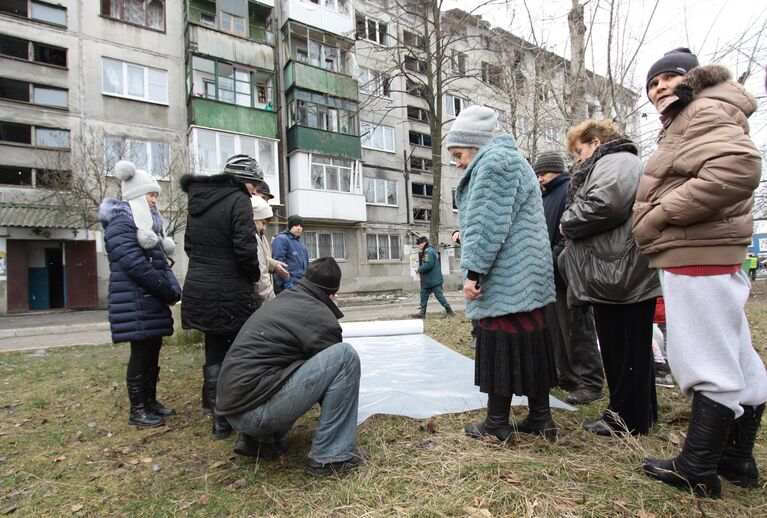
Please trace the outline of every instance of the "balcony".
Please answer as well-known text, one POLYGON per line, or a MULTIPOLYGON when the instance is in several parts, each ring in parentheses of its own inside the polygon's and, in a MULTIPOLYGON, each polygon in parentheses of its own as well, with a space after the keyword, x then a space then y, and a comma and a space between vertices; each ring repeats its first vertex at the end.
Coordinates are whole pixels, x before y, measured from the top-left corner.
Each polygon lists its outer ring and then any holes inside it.
POLYGON ((348 38, 355 31, 354 20, 351 14, 351 0, 324 0, 315 4, 304 0, 285 0, 283 4, 283 19, 291 19, 305 24, 309 26, 348 38))
POLYGON ((185 35, 186 47, 191 52, 220 58, 235 63, 246 63, 250 66, 266 70, 274 70, 274 50, 271 46, 264 44, 259 45, 250 40, 242 38, 234 38, 227 34, 200 25, 188 24, 185 35))
POLYGON ((277 116, 275 112, 229 104, 197 97, 190 97, 188 111, 189 124, 240 133, 265 137, 273 139, 278 138, 277 131, 277 116))
POLYGON ((284 82, 286 91, 293 87, 324 93, 336 97, 357 101, 359 97, 357 82, 352 78, 348 76, 332 72, 294 61, 290 61, 284 71, 284 82))
POLYGON ((359 160, 361 157, 360 138, 356 136, 299 126, 293 126, 287 130, 287 140, 288 152, 298 150, 326 155, 342 157, 359 160))
POLYGON ((366 221, 365 195, 326 191, 303 189, 297 189, 288 194, 288 203, 291 213, 299 214, 304 218, 350 222, 361 222, 366 221))

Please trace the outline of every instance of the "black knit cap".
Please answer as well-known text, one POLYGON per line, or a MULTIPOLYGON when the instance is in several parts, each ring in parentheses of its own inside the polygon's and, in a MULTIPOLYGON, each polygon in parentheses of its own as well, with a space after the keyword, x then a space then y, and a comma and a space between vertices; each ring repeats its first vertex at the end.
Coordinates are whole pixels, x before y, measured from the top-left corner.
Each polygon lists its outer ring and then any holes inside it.
POLYGON ((560 153, 553 151, 548 151, 540 154, 533 167, 535 174, 538 175, 546 173, 553 173, 562 174, 566 172, 564 161, 560 153))
POLYGON ((428 238, 425 236, 421 236, 417 238, 416 243, 417 244, 428 243, 428 238))
POLYGON ((692 53, 689 48, 679 47, 668 52, 651 66, 647 74, 646 81, 646 89, 649 93, 649 83, 651 79, 660 74, 666 72, 672 72, 681 75, 685 75, 692 69, 700 65, 697 56, 692 53))
POLYGON ((268 196, 269 199, 274 199, 274 195, 271 194, 269 185, 266 182, 262 180, 259 185, 258 187, 258 191, 260 194, 264 194, 268 196))
POLYGON ((288 217, 287 224, 287 229, 289 230, 293 227, 298 225, 302 226, 304 225, 304 221, 302 217, 298 215, 293 215, 288 217))
POLYGON ((319 258, 309 264, 303 277, 317 286, 329 295, 335 293, 339 290, 342 273, 338 264, 334 258, 329 256, 319 258))

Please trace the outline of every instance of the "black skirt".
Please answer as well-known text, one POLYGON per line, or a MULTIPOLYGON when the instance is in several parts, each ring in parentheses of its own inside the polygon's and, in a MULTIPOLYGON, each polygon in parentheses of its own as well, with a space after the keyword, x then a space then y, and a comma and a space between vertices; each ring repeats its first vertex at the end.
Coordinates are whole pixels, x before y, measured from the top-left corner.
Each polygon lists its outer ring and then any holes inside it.
POLYGON ((475 384, 479 386, 481 392, 505 396, 519 395, 534 396, 547 395, 550 389, 558 383, 551 336, 546 321, 544 308, 540 308, 529 312, 511 314, 478 320, 479 336, 477 342, 475 361, 475 384))

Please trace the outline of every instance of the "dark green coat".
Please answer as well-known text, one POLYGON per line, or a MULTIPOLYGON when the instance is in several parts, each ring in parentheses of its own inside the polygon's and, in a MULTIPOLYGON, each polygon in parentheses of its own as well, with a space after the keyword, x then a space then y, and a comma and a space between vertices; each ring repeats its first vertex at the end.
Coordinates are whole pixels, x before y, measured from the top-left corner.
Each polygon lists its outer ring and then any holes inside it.
POLYGON ((443 278, 438 256, 434 249, 429 244, 423 251, 419 253, 419 265, 418 272, 421 276, 421 288, 430 288, 443 284, 443 278))

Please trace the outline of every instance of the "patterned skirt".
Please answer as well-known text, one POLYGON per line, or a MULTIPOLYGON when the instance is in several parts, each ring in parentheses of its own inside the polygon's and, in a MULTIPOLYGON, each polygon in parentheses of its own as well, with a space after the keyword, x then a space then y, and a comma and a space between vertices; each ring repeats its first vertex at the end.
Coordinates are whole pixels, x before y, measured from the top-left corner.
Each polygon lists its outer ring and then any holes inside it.
POLYGON ((475 359, 475 384, 479 386, 481 392, 507 396, 517 395, 538 396, 547 394, 552 387, 557 385, 557 374, 553 351, 553 344, 546 321, 544 307, 528 312, 511 314, 478 320, 478 335, 475 359))

